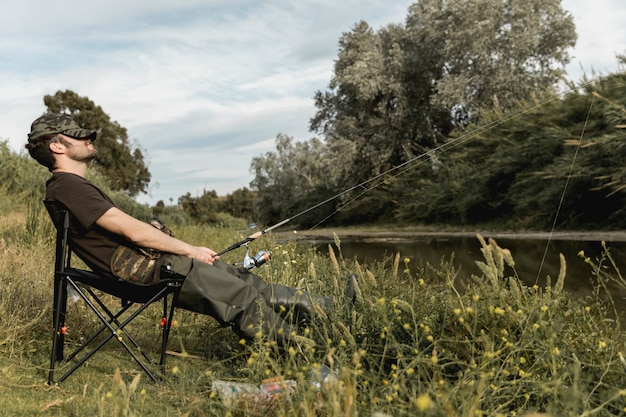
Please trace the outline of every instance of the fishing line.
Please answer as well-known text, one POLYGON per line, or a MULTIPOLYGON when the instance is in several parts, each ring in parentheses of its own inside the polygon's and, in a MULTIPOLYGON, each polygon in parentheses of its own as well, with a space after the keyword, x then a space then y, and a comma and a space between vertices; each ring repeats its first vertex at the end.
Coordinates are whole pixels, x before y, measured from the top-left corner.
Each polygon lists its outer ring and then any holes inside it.
POLYGON ((535 286, 538 283, 540 275, 546 259, 548 251, 556 226, 559 216, 569 184, 574 168, 579 151, 582 145, 582 141, 586 131, 594 104, 595 104, 596 100, 599 83, 596 84, 594 95, 592 93, 592 98, 584 124, 577 144, 575 150, 570 167, 568 172, 563 190, 561 194, 550 232, 548 237, 535 282, 535 286))
POLYGON ((270 227, 255 233, 219 252, 217 255, 221 255, 240 247, 250 242, 272 230, 277 228, 291 221, 351 192, 362 187, 364 191, 337 209, 332 213, 314 226, 318 226, 359 198, 367 192, 376 188, 387 181, 383 181, 368 188, 367 185, 396 171, 401 170, 397 174, 390 177, 390 179, 395 178, 421 165, 424 159, 438 153, 441 154, 462 144, 477 136, 555 100, 561 98, 564 94, 593 82, 589 81, 578 86, 569 88, 561 92, 546 100, 536 102, 536 104, 527 108, 519 110, 477 128, 469 132, 420 154, 404 162, 336 194, 290 217, 286 218, 270 227))

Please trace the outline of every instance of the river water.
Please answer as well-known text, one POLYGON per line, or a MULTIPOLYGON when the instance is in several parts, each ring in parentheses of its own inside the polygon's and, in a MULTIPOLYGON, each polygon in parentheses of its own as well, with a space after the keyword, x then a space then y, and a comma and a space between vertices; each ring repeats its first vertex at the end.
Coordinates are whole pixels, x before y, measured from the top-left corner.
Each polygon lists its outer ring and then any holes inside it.
MULTIPOLYGON (((515 271, 508 269, 506 274, 513 275, 514 271, 526 285, 545 285, 546 277, 550 276, 553 284, 556 280, 560 269, 559 252, 564 255, 567 267, 564 288, 573 294, 582 296, 589 295, 597 282, 591 267, 578 255, 581 251, 593 260, 600 258, 603 252, 601 241, 565 240, 553 240, 517 238, 515 239, 495 239, 499 246, 510 250, 515 262, 515 271)), ((341 253, 345 259, 356 259, 362 264, 391 259, 399 252, 402 259, 406 257, 411 259, 409 266, 415 268, 421 264, 429 264, 436 267, 441 263, 442 258, 450 262, 459 270, 458 279, 462 281, 472 275, 481 275, 475 261, 484 261, 481 251, 480 243, 476 237, 421 237, 392 241, 385 239, 361 239, 341 240, 341 253)), ((607 241, 606 244, 614 261, 621 270, 626 271, 626 242, 621 241, 611 242, 607 241)), ((610 283, 611 293, 618 304, 626 307, 626 288, 610 283)), ((315 245, 321 253, 327 253, 332 240, 315 240, 308 242, 315 245)), ((618 275, 611 266, 608 270, 614 276, 618 275)))

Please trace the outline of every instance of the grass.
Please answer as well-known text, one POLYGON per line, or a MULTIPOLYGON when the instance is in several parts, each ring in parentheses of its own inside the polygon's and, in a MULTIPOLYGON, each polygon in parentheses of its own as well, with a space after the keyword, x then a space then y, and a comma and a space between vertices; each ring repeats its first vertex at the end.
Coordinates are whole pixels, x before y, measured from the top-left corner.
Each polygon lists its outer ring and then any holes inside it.
MULTIPOLYGON (((566 269, 547 287, 525 287, 518 277, 505 275, 505 265, 515 266, 509 252, 494 241, 482 241, 481 274, 459 283, 450 261, 415 268, 397 255, 378 263, 363 266, 342 256, 339 237, 324 257, 307 248, 267 235, 252 244, 251 253, 265 247, 273 252, 273 260, 258 271, 266 280, 300 287, 311 291, 341 298, 345 278, 352 272, 359 273, 359 301, 354 307, 343 302, 327 317, 321 314, 300 334, 307 337, 283 350, 261 340, 243 344, 229 329, 219 328, 213 319, 179 310, 169 346, 168 373, 165 384, 152 384, 113 342, 59 386, 45 385, 50 347, 53 253, 53 233, 45 213, 36 206, 7 209, 0 217, 0 356, 0 406, 3 415, 84 416, 416 416, 508 416, 545 413, 555 416, 610 416, 626 411, 626 352, 619 314, 604 288, 625 283, 614 267, 608 247, 601 259, 586 259, 597 291, 589 298, 574 298, 562 290, 566 269), (294 393, 273 399, 241 395, 229 406, 210 388, 216 380, 259 385, 265 379, 280 376, 297 382, 294 393), (310 377, 324 367, 332 369, 334 377, 317 388, 310 377)), ((220 249, 242 238, 245 232, 222 228, 182 226, 174 231, 183 239, 220 249)), ((158 324, 161 313, 154 308, 134 326, 140 340, 158 354, 158 324)), ((80 340, 93 323, 79 302, 69 309, 69 344, 80 340)), ((242 260, 241 249, 225 256, 230 263, 242 260)))

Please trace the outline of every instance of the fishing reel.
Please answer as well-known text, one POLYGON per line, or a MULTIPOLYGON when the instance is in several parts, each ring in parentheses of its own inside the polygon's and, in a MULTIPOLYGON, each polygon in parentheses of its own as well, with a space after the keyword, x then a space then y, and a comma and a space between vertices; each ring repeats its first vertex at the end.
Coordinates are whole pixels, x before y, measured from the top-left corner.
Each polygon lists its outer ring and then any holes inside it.
POLYGON ((254 257, 250 256, 249 252, 249 248, 247 244, 245 244, 246 248, 246 252, 244 256, 243 264, 243 268, 247 270, 252 269, 256 267, 260 267, 271 259, 271 252, 267 250, 262 250, 258 252, 254 257))

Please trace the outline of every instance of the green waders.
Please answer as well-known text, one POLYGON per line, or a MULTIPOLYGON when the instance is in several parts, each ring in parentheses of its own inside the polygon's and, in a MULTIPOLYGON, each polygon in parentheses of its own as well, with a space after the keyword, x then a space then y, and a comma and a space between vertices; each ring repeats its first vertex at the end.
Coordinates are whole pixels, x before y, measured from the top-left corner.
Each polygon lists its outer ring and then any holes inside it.
POLYGON ((282 317, 292 315, 298 320, 307 319, 313 313, 315 304, 327 311, 333 306, 333 299, 325 297, 310 297, 308 293, 287 286, 265 283, 261 277, 244 269, 237 268, 219 260, 211 265, 182 256, 172 255, 165 255, 160 264, 168 266, 175 272, 186 276, 177 303, 178 307, 213 317, 223 325, 230 325, 237 334, 251 340, 259 334, 282 345, 289 339, 293 332, 292 324, 282 317))

